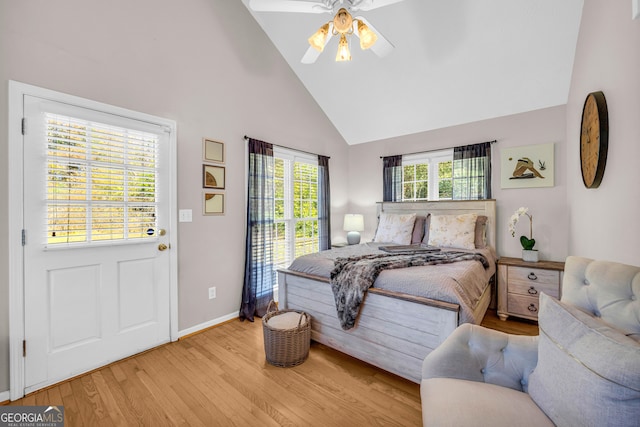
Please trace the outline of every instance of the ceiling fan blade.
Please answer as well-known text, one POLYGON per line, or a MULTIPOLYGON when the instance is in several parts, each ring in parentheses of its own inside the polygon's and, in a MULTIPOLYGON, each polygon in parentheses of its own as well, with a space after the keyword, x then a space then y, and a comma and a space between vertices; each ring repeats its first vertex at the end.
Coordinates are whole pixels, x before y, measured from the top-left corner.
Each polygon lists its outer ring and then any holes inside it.
POLYGON ((387 39, 368 21, 364 17, 360 16, 356 16, 354 19, 354 32, 358 38, 359 34, 357 30, 357 24, 356 20, 359 20, 366 24, 369 28, 372 31, 378 36, 377 40, 370 48, 377 56, 382 57, 386 56, 393 51, 394 47, 392 43, 387 39))
POLYGON ((289 0, 250 0, 249 3, 250 8, 254 11, 261 12, 284 12, 307 13, 323 13, 332 12, 332 8, 328 7, 325 3, 309 1, 289 0))
MULTIPOLYGON (((311 64, 315 62, 322 52, 321 52, 310 46, 300 61, 304 64, 311 64)), ((332 31, 334 26, 330 25, 328 35, 324 45, 323 49, 328 45, 329 41, 332 37, 332 31)))
POLYGON ((356 11, 368 11, 400 2, 405 0, 356 0, 355 0, 351 6, 351 10, 356 11))
POLYGON ((304 55, 301 60, 301 63, 306 64, 313 64, 317 59, 321 53, 314 48, 310 46, 304 55))

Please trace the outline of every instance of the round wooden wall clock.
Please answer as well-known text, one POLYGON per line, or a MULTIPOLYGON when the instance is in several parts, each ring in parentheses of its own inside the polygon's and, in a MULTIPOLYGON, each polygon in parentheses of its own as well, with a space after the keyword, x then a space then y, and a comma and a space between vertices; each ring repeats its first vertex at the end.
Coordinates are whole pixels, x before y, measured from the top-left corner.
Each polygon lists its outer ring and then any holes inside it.
POLYGON ((583 109, 581 128, 580 150, 581 168, 584 185, 588 188, 597 188, 600 184, 602 180, 606 164, 608 145, 608 137, 609 131, 607 103, 602 91, 590 93, 586 98, 583 109))

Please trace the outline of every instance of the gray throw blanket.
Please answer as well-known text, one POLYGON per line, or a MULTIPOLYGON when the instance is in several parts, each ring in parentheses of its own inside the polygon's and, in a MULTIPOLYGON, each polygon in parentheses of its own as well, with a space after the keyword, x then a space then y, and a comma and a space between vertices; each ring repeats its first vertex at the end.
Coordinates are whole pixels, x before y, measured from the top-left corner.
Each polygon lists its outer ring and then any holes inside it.
POLYGON ((486 270, 489 266, 487 259, 482 254, 465 252, 434 252, 432 253, 391 254, 374 254, 336 259, 330 275, 330 281, 335 300, 338 318, 344 331, 350 329, 354 326, 366 291, 371 287, 382 270, 449 263, 466 260, 478 260, 486 270))

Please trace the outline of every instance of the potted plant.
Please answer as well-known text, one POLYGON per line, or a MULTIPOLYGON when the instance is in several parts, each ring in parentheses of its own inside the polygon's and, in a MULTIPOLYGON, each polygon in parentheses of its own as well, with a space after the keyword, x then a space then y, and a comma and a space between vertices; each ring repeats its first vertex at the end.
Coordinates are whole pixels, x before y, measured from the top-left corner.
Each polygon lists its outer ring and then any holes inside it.
POLYGON ((532 215, 528 212, 528 208, 524 207, 520 207, 511 217, 509 223, 509 230, 513 237, 515 238, 516 226, 521 216, 526 216, 529 218, 530 226, 529 238, 523 235, 520 238, 520 242, 523 248, 522 253, 522 260, 530 262, 538 262, 538 251, 534 249, 535 243, 535 239, 533 239, 532 224, 532 215))

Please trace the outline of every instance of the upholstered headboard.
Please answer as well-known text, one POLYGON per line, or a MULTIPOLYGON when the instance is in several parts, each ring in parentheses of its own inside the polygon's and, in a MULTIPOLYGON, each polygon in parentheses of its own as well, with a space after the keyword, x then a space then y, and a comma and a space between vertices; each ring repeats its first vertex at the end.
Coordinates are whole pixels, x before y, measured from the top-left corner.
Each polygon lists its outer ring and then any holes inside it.
POLYGON ((461 200, 405 202, 378 202, 378 218, 381 212, 404 214, 402 213, 416 213, 419 215, 425 215, 429 213, 433 215, 455 215, 469 213, 475 213, 479 215, 483 215, 487 217, 486 228, 486 244, 496 249, 496 201, 491 198, 486 200, 461 200))
POLYGON ((586 258, 571 256, 566 259, 562 290, 562 301, 578 307, 610 324, 636 340, 640 341, 640 267, 633 266, 607 261, 596 261, 586 258))

